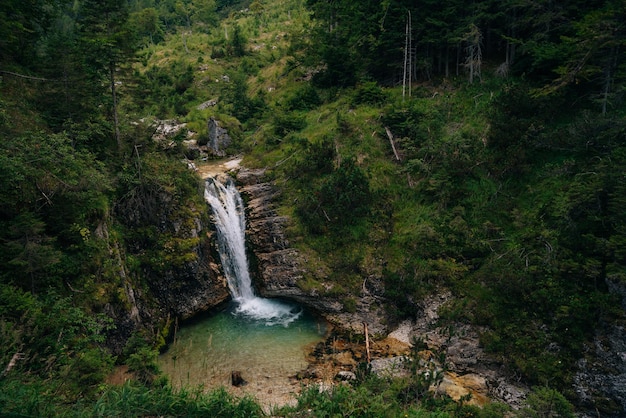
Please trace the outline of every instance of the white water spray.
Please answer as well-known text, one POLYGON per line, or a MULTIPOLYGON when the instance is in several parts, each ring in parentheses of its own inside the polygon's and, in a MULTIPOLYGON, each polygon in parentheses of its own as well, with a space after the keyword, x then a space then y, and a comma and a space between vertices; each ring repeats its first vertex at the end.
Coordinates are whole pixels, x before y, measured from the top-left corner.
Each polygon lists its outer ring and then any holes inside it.
POLYGON ((302 312, 293 307, 278 301, 257 297, 254 293, 250 277, 245 247, 245 208, 240 195, 232 179, 228 177, 225 184, 215 178, 207 178, 204 196, 212 209, 217 232, 218 249, 223 268, 233 300, 238 304, 237 313, 252 319, 264 321, 268 325, 282 324, 286 326, 298 318, 302 312))

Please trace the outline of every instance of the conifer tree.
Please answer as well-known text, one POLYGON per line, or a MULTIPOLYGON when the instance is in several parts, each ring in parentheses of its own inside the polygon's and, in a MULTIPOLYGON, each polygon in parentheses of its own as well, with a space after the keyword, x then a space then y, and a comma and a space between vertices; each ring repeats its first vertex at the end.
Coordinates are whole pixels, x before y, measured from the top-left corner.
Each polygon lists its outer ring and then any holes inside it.
POLYGON ((118 84, 117 75, 120 67, 132 57, 134 42, 128 21, 129 13, 127 2, 123 0, 84 0, 79 13, 79 25, 82 45, 88 78, 94 83, 98 83, 104 80, 108 81, 110 100, 110 108, 115 140, 117 144, 118 152, 122 151, 122 141, 119 126, 118 103, 118 84))

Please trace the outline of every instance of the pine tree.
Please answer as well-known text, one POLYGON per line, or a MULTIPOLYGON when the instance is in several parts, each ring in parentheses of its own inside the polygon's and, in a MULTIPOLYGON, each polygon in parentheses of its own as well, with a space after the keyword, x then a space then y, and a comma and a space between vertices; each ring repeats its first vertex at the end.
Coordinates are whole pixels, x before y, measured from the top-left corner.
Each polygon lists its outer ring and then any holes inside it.
POLYGON ((118 86, 117 73, 121 66, 131 58, 133 52, 134 42, 128 21, 129 15, 128 6, 126 0, 84 0, 80 9, 80 16, 79 20, 81 39, 88 75, 94 84, 104 80, 108 80, 111 116, 114 130, 114 137, 120 153, 123 147, 119 126, 118 103, 118 86))

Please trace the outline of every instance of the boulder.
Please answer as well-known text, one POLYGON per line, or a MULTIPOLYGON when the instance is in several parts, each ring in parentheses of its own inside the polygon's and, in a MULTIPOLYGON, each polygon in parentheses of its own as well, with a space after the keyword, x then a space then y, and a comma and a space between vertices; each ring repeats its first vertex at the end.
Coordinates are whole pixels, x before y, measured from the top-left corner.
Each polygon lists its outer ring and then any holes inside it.
POLYGON ((212 117, 207 121, 208 133, 208 138, 207 147, 211 150, 214 155, 222 157, 226 155, 225 150, 232 144, 232 140, 225 128, 221 127, 219 121, 218 121, 212 117))
POLYGON ((476 374, 458 375, 454 373, 449 372, 445 373, 442 381, 436 387, 437 392, 446 394, 456 401, 459 401, 462 397, 469 398, 467 401, 468 404, 481 406, 489 402, 488 389, 485 378, 476 374))
POLYGON ((232 386, 239 387, 246 385, 247 383, 243 378, 241 372, 239 371, 232 371, 231 374, 231 382, 232 386))
POLYGON ((339 371, 335 377, 336 380, 343 381, 352 381, 356 380, 356 374, 352 372, 348 371, 339 371))

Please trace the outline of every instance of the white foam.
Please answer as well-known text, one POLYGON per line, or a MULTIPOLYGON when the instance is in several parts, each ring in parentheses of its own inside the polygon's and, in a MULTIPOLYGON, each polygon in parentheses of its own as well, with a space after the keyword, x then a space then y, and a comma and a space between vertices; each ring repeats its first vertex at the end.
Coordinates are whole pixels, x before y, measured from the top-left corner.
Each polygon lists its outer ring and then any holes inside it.
POLYGON ((258 297, 254 297, 246 299, 237 299, 238 306, 234 313, 252 320, 263 322, 268 326, 281 325, 286 327, 301 316, 302 310, 286 303, 271 299, 267 299, 258 297))

